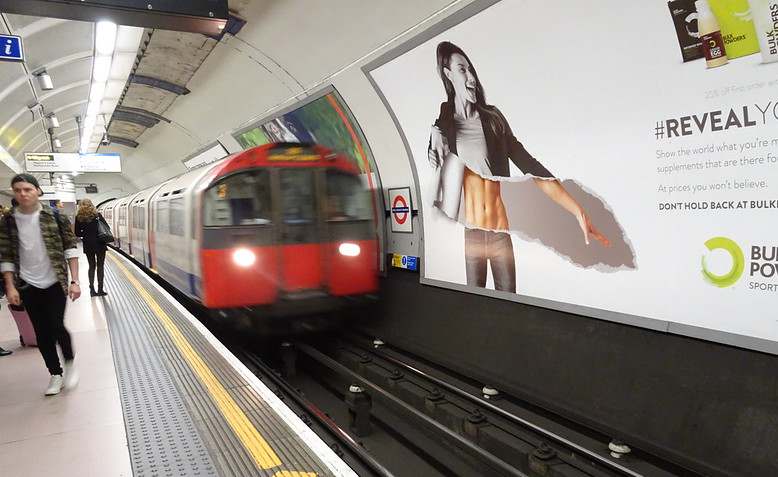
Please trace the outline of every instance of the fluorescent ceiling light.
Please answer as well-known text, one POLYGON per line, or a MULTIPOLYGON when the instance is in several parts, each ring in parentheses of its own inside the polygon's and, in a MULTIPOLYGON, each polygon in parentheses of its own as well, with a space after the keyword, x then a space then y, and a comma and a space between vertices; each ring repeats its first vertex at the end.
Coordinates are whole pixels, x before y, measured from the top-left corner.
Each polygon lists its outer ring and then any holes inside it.
POLYGON ((116 52, 113 58, 110 74, 109 78, 125 82, 131 71, 137 59, 137 52, 128 53, 130 52, 124 53, 116 52))
POLYGON ((57 117, 54 113, 53 113, 48 116, 52 129, 53 128, 57 128, 61 126, 57 117))
POLYGON ((111 66, 111 56, 97 56, 94 61, 93 76, 93 80, 99 82, 105 82, 108 78, 110 72, 111 66))
POLYGON ((96 35, 95 46, 96 50, 99 55, 112 55, 116 44, 117 26, 115 23, 108 21, 99 21, 96 26, 96 35))
POLYGON ((90 102, 95 102, 99 103, 103 98, 106 87, 106 82, 93 82, 91 86, 90 93, 90 102))
POLYGON ((90 101, 87 108, 87 116, 96 116, 99 112, 100 106, 100 102, 90 101))
POLYGON ((137 51, 144 32, 143 28, 121 25, 123 26, 119 26, 118 31, 115 50, 119 52, 125 51, 130 52, 135 55, 137 51))
POLYGON ((107 82, 104 98, 119 98, 123 91, 125 86, 125 82, 120 81, 116 80, 112 80, 107 82))
POLYGON ((61 148, 62 146, 62 144, 59 138, 54 138, 53 143, 55 148, 61 148))

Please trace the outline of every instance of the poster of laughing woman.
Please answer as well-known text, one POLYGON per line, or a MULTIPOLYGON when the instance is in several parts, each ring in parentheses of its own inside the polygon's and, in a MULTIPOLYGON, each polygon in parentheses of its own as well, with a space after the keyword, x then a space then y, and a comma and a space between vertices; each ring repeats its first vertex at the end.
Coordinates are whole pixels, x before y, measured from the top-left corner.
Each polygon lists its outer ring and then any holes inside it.
MULTIPOLYGON (((747 254, 753 244, 770 240, 764 218, 776 218, 776 210, 755 206, 777 196, 778 166, 757 168, 737 162, 736 145, 758 144, 770 155, 769 131, 778 130, 778 114, 772 121, 759 106, 770 94, 778 102, 778 64, 759 54, 758 34, 754 33, 753 45, 728 46, 732 58, 726 63, 706 61, 706 52, 695 39, 696 22, 681 26, 679 18, 697 18, 691 1, 622 2, 610 0, 596 9, 578 1, 479 1, 364 68, 398 126, 411 156, 423 222, 423 282, 558 308, 607 319, 636 318, 632 323, 672 330, 671 323, 686 327, 680 333, 693 335, 699 329, 778 342, 778 332, 768 315, 770 297, 751 281, 770 277, 734 276, 738 253, 711 247, 721 236, 747 254), (624 38, 652 38, 645 50, 624 38), (731 321, 744 305, 751 311, 747 320, 731 321), (715 204, 747 204, 740 211, 715 204), (732 167, 723 175, 716 161, 732 167), (614 18, 637 18, 641 21, 617 22, 614 18), (732 293, 721 292, 723 282, 732 293)), ((708 0, 723 26, 729 9, 739 2, 708 0)), ((756 10, 752 32, 760 30, 756 10)))

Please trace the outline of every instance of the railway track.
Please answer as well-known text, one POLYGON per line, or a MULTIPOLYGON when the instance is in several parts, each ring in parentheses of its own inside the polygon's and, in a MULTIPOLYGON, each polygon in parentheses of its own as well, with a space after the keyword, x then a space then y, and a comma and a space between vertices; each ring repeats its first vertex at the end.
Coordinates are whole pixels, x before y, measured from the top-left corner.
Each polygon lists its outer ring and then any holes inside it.
POLYGON ((276 387, 322 427, 326 428, 327 434, 374 475, 586 476, 649 476, 692 475, 667 463, 648 460, 639 455, 611 456, 607 442, 561 427, 541 418, 533 420, 528 413, 516 412, 516 407, 510 400, 445 375, 396 350, 360 337, 339 337, 263 346, 261 353, 244 349, 238 353, 248 365, 272 379, 276 387))

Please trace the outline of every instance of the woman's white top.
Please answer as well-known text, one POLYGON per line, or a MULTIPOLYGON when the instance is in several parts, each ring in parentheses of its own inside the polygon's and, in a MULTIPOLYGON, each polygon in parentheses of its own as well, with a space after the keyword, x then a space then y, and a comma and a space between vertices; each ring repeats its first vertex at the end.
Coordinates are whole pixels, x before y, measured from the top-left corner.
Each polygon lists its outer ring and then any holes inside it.
POLYGON ((454 118, 456 129, 456 142, 457 154, 464 163, 467 168, 483 177, 487 177, 491 176, 491 171, 488 163, 487 156, 488 155, 486 141, 481 120, 478 116, 471 118, 465 118, 455 115, 454 118))

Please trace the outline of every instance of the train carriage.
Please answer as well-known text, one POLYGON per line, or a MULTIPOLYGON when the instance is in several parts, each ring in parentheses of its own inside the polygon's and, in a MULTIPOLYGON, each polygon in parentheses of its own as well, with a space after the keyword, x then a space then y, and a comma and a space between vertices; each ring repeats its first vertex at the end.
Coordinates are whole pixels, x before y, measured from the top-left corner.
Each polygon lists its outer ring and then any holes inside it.
POLYGON ((152 265, 149 245, 150 233, 147 210, 150 206, 151 198, 165 183, 141 190, 133 199, 130 209, 130 246, 133 258, 146 267, 152 269, 152 265))
POLYGON ((377 290, 378 249, 375 224, 369 195, 359 178, 359 170, 346 158, 321 147, 296 144, 275 144, 250 149, 129 196, 102 204, 100 210, 106 218, 112 217, 118 240, 116 245, 189 297, 224 315, 230 310, 253 311, 254 315, 306 313, 327 310, 374 294, 377 290))

